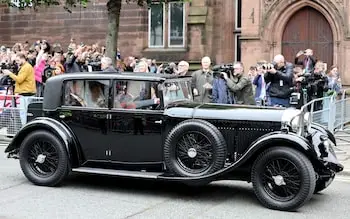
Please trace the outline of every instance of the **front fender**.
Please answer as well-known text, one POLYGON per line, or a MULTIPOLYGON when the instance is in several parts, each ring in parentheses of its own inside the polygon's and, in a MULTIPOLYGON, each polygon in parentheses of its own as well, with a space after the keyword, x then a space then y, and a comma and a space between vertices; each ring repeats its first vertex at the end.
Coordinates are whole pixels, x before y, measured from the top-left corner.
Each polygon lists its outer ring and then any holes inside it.
POLYGON ((313 163, 318 161, 317 153, 307 139, 293 133, 273 132, 263 136, 254 141, 245 153, 234 163, 229 166, 218 171, 214 173, 208 175, 197 177, 170 177, 170 180, 177 180, 187 182, 189 183, 199 181, 211 181, 221 177, 221 176, 234 170, 238 167, 242 166, 246 164, 252 164, 258 155, 263 151, 270 147, 279 146, 286 146, 294 148, 300 151, 306 155, 311 161, 313 163))
POLYGON ((81 154, 76 140, 74 136, 65 125, 54 119, 50 118, 43 117, 39 117, 27 123, 14 137, 8 146, 5 150, 5 153, 9 153, 15 150, 19 149, 21 144, 24 139, 30 132, 38 130, 46 130, 52 133, 61 139, 62 142, 65 146, 67 150, 72 166, 76 166, 78 164, 82 161, 81 154))
POLYGON ((271 146, 288 146, 293 147, 298 150, 299 150, 304 153, 309 157, 313 159, 318 159, 317 153, 315 150, 313 145, 311 145, 307 139, 303 137, 291 132, 287 133, 279 132, 272 132, 261 137, 254 142, 252 144, 249 148, 247 152, 249 154, 253 154, 256 152, 262 150, 260 149, 265 149, 271 146))

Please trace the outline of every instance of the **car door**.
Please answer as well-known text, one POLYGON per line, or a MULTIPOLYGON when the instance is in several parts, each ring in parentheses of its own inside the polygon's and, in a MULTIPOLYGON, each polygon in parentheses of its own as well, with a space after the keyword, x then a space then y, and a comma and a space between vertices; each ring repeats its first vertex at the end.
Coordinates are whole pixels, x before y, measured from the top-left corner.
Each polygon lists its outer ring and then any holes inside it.
POLYGON ((114 98, 113 106, 111 110, 111 115, 109 131, 109 136, 113 138, 112 143, 110 146, 112 161, 126 163, 156 163, 162 161, 162 140, 163 118, 163 111, 155 108, 154 100, 157 100, 155 93, 156 93, 153 82, 117 80, 114 83, 114 98))
POLYGON ((70 128, 75 135, 81 147, 85 160, 90 162, 101 161, 109 160, 108 141, 106 137, 108 133, 108 116, 110 112, 108 108, 109 84, 111 83, 107 80, 77 80, 73 81, 67 81, 65 84, 65 96, 64 103, 59 112, 59 116, 70 128))

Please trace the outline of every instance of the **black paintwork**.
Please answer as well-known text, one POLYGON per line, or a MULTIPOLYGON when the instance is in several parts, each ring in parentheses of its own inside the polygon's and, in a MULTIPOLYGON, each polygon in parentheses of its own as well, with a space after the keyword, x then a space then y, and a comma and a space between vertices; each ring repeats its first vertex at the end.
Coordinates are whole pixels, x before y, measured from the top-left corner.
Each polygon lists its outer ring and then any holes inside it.
POLYGON ((105 79, 112 80, 122 79, 151 81, 160 84, 175 76, 159 76, 152 74, 128 74, 79 73, 64 75, 50 78, 47 82, 45 92, 45 99, 43 105, 44 117, 37 118, 29 122, 15 137, 6 149, 5 153, 16 153, 22 141, 29 132, 40 129, 46 129, 58 136, 66 147, 70 158, 72 168, 83 167, 95 167, 138 170, 164 170, 163 153, 163 144, 168 132, 179 123, 187 119, 202 119, 214 124, 223 135, 227 143, 228 158, 230 162, 222 170, 209 175, 191 178, 175 177, 167 174, 159 175, 158 179, 170 180, 209 181, 225 177, 242 169, 249 169, 257 155, 266 148, 272 146, 291 146, 305 153, 316 167, 324 171, 341 171, 343 167, 338 162, 334 153, 328 153, 326 158, 322 158, 319 150, 320 136, 325 134, 334 138, 330 133, 319 127, 313 127, 309 139, 290 132, 286 133, 281 130, 281 120, 284 112, 283 108, 231 105, 209 104, 203 104, 181 101, 170 104, 164 109, 152 110, 142 110, 136 109, 132 110, 120 109, 90 109, 78 107, 71 107, 61 106, 62 98, 62 86, 64 81, 75 79, 101 80, 105 79))

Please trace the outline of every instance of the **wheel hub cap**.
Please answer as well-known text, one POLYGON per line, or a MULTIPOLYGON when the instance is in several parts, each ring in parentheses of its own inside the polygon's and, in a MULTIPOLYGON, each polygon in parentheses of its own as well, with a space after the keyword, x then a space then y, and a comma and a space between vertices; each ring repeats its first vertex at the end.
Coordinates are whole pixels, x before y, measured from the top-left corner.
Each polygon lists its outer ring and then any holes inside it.
POLYGON ((46 156, 46 155, 41 154, 37 156, 36 162, 42 164, 45 162, 46 156))
POLYGON ((285 181, 284 180, 283 176, 279 175, 275 176, 272 176, 273 180, 274 178, 274 183, 278 186, 286 185, 285 181))
POLYGON ((188 151, 188 155, 191 159, 192 158, 196 157, 197 153, 196 149, 194 148, 190 148, 188 151))

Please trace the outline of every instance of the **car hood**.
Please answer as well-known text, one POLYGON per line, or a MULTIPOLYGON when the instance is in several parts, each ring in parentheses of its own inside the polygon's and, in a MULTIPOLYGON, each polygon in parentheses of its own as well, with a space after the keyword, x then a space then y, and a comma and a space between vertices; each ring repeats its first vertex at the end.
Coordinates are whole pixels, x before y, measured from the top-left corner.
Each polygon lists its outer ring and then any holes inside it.
POLYGON ((188 118, 205 119, 216 119, 231 120, 254 121, 259 121, 280 122, 290 120, 293 116, 297 115, 300 111, 295 109, 290 108, 272 107, 265 107, 242 105, 214 104, 187 103, 186 103, 180 103, 169 106, 165 111, 165 115, 172 117, 188 118))

